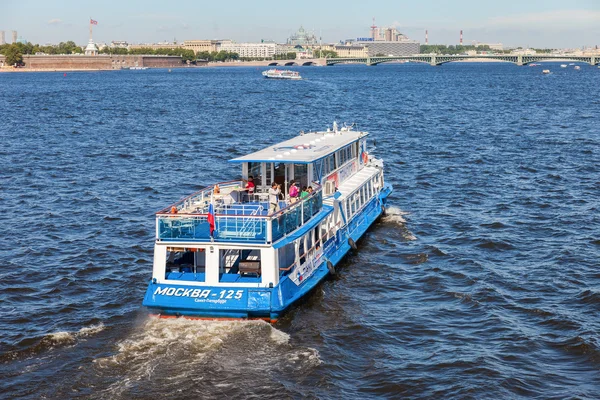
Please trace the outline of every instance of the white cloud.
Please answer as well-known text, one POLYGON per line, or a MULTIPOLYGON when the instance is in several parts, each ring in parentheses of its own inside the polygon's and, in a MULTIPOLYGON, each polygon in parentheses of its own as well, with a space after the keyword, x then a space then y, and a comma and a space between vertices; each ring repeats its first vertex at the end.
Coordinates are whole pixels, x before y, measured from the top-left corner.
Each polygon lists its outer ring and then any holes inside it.
POLYGON ((51 25, 57 25, 62 24, 63 21, 61 19, 55 18, 56 19, 52 19, 48 21, 48 24, 51 25))
POLYGON ((488 20, 488 26, 503 27, 540 28, 538 27, 553 28, 557 28, 578 27, 596 25, 600 23, 600 11, 582 10, 556 10, 537 13, 520 14, 511 16, 493 17, 488 20))

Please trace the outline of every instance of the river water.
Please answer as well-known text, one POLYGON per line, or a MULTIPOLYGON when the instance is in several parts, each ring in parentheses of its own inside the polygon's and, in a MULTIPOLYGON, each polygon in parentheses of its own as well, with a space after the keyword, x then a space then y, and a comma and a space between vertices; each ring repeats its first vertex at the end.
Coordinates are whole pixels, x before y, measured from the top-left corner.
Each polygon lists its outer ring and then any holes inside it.
POLYGON ((584 65, 580 71, 553 64, 529 68, 506 64, 455 64, 434 67, 416 64, 367 66, 299 67, 305 80, 294 82, 264 80, 256 68, 218 68, 105 72, 0 74, 0 222, 0 397, 36 399, 227 398, 598 398, 600 389, 600 101, 597 94, 600 70, 584 65), (336 277, 325 282, 273 326, 263 322, 221 322, 149 319, 140 305, 151 271, 155 211, 211 183, 239 177, 238 169, 226 161, 291 137, 302 130, 323 129, 334 121, 353 123, 370 132, 375 155, 385 160, 386 178, 395 187, 388 212, 359 243, 359 249, 344 260, 336 277))

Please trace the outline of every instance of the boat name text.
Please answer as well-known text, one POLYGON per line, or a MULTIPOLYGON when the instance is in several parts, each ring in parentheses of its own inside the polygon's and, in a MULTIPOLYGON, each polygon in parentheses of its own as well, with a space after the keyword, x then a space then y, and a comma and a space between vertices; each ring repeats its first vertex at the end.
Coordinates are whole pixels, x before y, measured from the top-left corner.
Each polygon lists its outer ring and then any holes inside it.
POLYGON ((160 288, 162 287, 157 287, 153 295, 173 296, 178 297, 187 297, 199 299, 205 299, 214 298, 227 300, 230 299, 234 299, 238 300, 242 299, 244 291, 242 290, 222 290, 217 293, 212 293, 211 289, 189 289, 168 287, 160 288))

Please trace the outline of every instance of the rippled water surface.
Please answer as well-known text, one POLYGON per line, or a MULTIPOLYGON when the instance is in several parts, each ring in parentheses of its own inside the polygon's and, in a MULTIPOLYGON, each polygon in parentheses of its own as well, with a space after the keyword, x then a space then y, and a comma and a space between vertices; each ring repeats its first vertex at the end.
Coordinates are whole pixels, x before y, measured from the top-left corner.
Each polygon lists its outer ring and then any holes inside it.
POLYGON ((584 65, 580 71, 545 64, 554 74, 543 76, 540 68, 517 67, 511 64, 450 64, 439 67, 407 65, 301 67, 305 80, 297 82, 266 81, 255 68, 230 68, 105 72, 0 74, 0 333, 0 394, 9 398, 89 398, 110 399, 151 398, 465 398, 598 398, 600 385, 600 101, 597 95, 600 70, 584 65), (208 184, 237 177, 240 173, 227 160, 288 138, 302 130, 323 129, 334 121, 355 122, 370 133, 375 154, 385 160, 386 177, 395 189, 388 212, 359 243, 359 250, 345 259, 336 278, 327 280, 274 326, 259 322, 220 322, 149 319, 140 305, 151 271, 155 211, 208 184))

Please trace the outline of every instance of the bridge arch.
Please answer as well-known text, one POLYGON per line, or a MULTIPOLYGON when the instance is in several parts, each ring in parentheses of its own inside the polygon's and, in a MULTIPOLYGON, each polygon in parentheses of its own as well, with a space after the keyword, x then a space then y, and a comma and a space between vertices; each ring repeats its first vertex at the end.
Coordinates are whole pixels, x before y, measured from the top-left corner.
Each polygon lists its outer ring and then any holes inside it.
MULTIPOLYGON (((592 62, 592 57, 582 57, 572 58, 568 56, 558 59, 549 58, 545 58, 542 56, 523 56, 523 65, 528 64, 536 62, 576 62, 589 64, 594 65, 592 62)), ((595 61, 596 65, 600 58, 599 56, 595 61)))
POLYGON ((297 65, 295 66, 299 65, 295 62, 293 61, 289 62, 287 62, 283 65, 288 66, 292 66, 297 65))
POLYGON ((276 62, 271 62, 273 63, 269 63, 268 66, 278 66, 280 65, 276 62))
POLYGON ((312 66, 316 64, 312 61, 308 61, 310 62, 306 62, 302 63, 302 66, 312 66))

